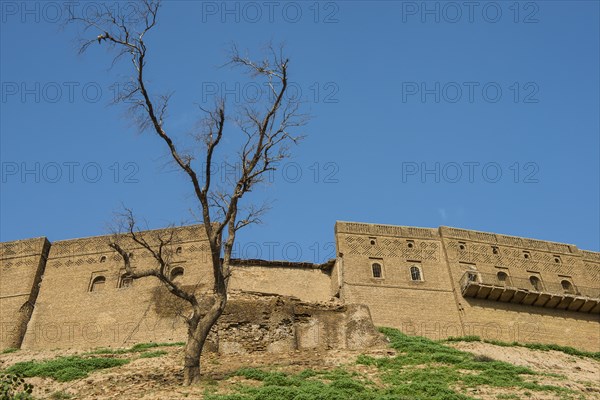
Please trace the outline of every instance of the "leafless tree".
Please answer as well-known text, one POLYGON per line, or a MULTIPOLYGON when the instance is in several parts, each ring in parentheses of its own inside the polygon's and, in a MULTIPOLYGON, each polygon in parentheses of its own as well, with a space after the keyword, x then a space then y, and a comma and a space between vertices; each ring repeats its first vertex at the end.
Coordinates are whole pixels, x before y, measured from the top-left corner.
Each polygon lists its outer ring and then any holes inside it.
POLYGON ((241 105, 230 115, 225 112, 226 101, 219 100, 213 110, 203 110, 204 117, 194 137, 195 149, 190 151, 180 149, 165 124, 170 95, 155 96, 150 90, 146 76, 148 49, 145 37, 157 24, 160 1, 142 0, 132 16, 129 11, 127 17, 105 5, 98 15, 83 17, 71 14, 68 22, 79 24, 82 36, 81 53, 97 45, 106 45, 115 51, 113 64, 123 57, 129 58, 133 67, 132 82, 120 98, 131 105, 130 113, 143 131, 149 131, 163 141, 176 167, 189 178, 201 215, 198 219, 203 223, 210 248, 210 257, 214 281, 209 308, 202 307, 197 293, 173 281, 168 274, 170 268, 172 236, 156 237, 149 241, 138 228, 132 212, 127 211, 122 222, 126 234, 135 244, 151 254, 159 266, 143 271, 132 269, 128 251, 116 239, 109 245, 122 257, 127 273, 134 279, 153 277, 159 280, 171 294, 186 302, 192 310, 186 318, 188 338, 185 349, 184 372, 184 385, 196 383, 200 376, 200 357, 208 334, 222 313, 227 303, 231 255, 238 230, 250 224, 259 223, 267 206, 240 205, 242 198, 276 169, 278 164, 290 155, 289 149, 303 137, 291 132, 307 123, 307 116, 299 112, 300 100, 287 96, 289 60, 284 57, 282 48, 269 47, 266 58, 260 61, 255 61, 239 52, 234 45, 227 64, 243 68, 254 80, 264 80, 269 95, 264 103, 241 105), (221 149, 226 129, 229 138, 238 138, 240 146, 237 153, 230 153, 225 156, 235 157, 238 173, 233 181, 212 183, 217 149, 221 149), (84 38, 92 32, 92 37, 84 38))

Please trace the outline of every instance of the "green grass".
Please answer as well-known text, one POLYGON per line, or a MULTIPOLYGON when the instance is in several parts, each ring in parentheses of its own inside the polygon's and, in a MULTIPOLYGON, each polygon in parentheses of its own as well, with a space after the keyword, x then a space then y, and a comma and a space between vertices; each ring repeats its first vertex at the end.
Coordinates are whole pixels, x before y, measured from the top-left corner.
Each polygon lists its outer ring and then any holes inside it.
POLYGON ((129 362, 129 359, 107 358, 84 358, 77 356, 70 356, 66 357, 59 357, 55 359, 43 361, 31 361, 16 363, 5 370, 10 373, 20 374, 26 377, 32 377, 36 376, 43 377, 49 377, 62 382, 78 379, 85 378, 92 372, 96 370, 114 367, 123 365, 129 362))
POLYGON ((591 358, 600 361, 600 352, 590 352, 577 349, 572 347, 553 344, 531 343, 508 342, 504 342, 496 340, 483 340, 478 336, 466 336, 462 337, 451 337, 441 342, 482 342, 504 347, 522 347, 535 350, 548 351, 552 350, 562 352, 569 355, 591 358))
POLYGON ((151 348, 162 347, 168 347, 185 346, 185 342, 163 343, 157 343, 151 342, 153 343, 141 343, 134 345, 131 349, 136 352, 143 351, 151 348))
POLYGON ((56 392, 55 392, 50 395, 50 399, 55 400, 63 400, 72 399, 73 396, 63 391, 58 391, 56 392))
POLYGON ((160 351, 148 352, 144 352, 140 354, 139 358, 153 358, 162 356, 168 354, 168 352, 163 350, 158 350, 160 351))
POLYGON ((101 355, 104 354, 109 354, 116 355, 120 354, 141 353, 147 351, 148 349, 160 347, 167 347, 184 346, 185 344, 184 342, 164 343, 140 343, 135 345, 130 348, 101 348, 95 349, 85 354, 101 355))
POLYGON ((205 394, 207 400, 341 400, 349 399, 366 400, 430 399, 451 400, 469 400, 473 398, 465 394, 467 389, 482 386, 504 388, 524 389, 530 391, 550 391, 558 393, 565 399, 572 398, 573 391, 555 386, 540 385, 530 380, 540 375, 527 368, 475 355, 455 349, 438 342, 421 337, 407 336, 395 329, 384 328, 380 330, 390 339, 390 346, 399 352, 394 357, 378 358, 363 355, 358 357, 357 363, 377 367, 379 383, 377 384, 361 374, 348 372, 340 369, 328 372, 306 370, 297 374, 287 374, 282 372, 248 368, 238 370, 234 375, 261 382, 260 386, 236 385, 236 393, 223 395, 215 394, 216 389, 205 394))
POLYGON ((6 354, 13 353, 19 350, 18 348, 7 348, 3 350, 2 351, 0 354, 6 354))
POLYGON ((76 356, 60 357, 52 360, 40 361, 30 361, 17 363, 5 370, 10 373, 21 374, 26 377, 40 376, 41 377, 49 377, 59 381, 69 381, 86 377, 92 372, 96 370, 120 366, 130 362, 130 359, 124 358, 114 358, 88 357, 91 355, 106 355, 139 354, 139 358, 148 358, 159 357, 168 353, 164 350, 150 351, 147 350, 162 347, 182 346, 184 343, 179 342, 175 343, 141 343, 125 349, 119 349, 99 348, 83 354, 83 356, 76 356))

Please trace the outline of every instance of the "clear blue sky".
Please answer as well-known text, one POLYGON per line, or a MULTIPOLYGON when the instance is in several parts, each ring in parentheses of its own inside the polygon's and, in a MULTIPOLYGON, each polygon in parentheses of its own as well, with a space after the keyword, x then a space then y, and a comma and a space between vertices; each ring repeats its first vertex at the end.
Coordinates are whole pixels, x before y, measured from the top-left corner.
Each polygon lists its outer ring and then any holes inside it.
MULTIPOLYGON (((168 127, 175 136, 190 133, 199 114, 197 105, 210 106, 210 90, 226 88, 230 104, 253 95, 253 86, 235 70, 220 68, 231 41, 255 54, 266 41, 284 42, 291 61, 290 76, 314 117, 305 130, 308 135, 284 170, 276 173, 273 184, 251 194, 273 200, 273 207, 262 225, 249 228, 239 236, 238 256, 317 261, 331 256, 335 220, 433 227, 444 225, 577 244, 581 249, 600 250, 599 1, 481 2, 467 7, 462 2, 270 2, 166 2, 159 14, 159 25, 147 39, 151 53, 147 73, 154 92, 174 91, 168 127)), ((130 67, 126 60, 110 70, 110 56, 102 46, 94 46, 83 56, 77 55, 73 28, 62 29, 55 21, 59 2, 1 2, 1 150, 2 172, 0 240, 5 241, 42 236, 55 240, 104 234, 115 210, 123 203, 154 227, 191 220, 189 209, 195 206, 191 189, 184 176, 169 166, 165 146, 153 135, 136 133, 123 105, 109 106, 116 83, 123 82, 130 67)), ((82 1, 75 12, 87 12, 82 1)))

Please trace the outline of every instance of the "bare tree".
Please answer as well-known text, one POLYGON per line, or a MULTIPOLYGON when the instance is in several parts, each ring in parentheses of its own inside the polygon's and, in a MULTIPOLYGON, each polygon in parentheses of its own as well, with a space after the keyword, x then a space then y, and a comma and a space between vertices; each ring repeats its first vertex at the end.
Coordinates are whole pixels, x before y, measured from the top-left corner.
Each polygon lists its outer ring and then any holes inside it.
POLYGON ((133 69, 132 82, 119 99, 131 104, 130 111, 141 129, 150 131, 164 143, 175 165, 188 177, 200 210, 199 220, 203 223, 209 244, 214 282, 208 309, 202 306, 195 290, 185 288, 172 280, 168 274, 170 268, 172 236, 158 236, 149 241, 138 229, 133 213, 128 209, 121 224, 127 236, 151 255, 157 261, 157 267, 138 272, 132 268, 128 251, 116 239, 109 245, 122 257, 127 273, 134 279, 153 277, 159 280, 173 295, 189 304, 191 311, 186 317, 188 338, 185 349, 184 372, 184 385, 196 383, 200 376, 200 358, 207 336, 226 306, 231 255, 238 230, 250 224, 259 222, 267 207, 253 205, 241 206, 241 199, 275 169, 279 162, 290 156, 289 148, 303 138, 290 132, 305 124, 308 118, 299 112, 299 99, 287 96, 289 60, 283 56, 282 48, 269 47, 266 58, 258 62, 242 54, 233 46, 228 65, 242 67, 253 79, 265 81, 269 95, 264 103, 240 105, 231 115, 226 114, 225 103, 221 98, 212 110, 202 110, 205 116, 199 129, 194 136, 196 148, 192 151, 181 150, 175 143, 173 134, 168 130, 165 123, 170 95, 154 96, 150 91, 145 73, 148 53, 146 34, 156 27, 160 1, 142 0, 133 15, 124 16, 105 6, 98 15, 83 17, 71 14, 68 21, 80 24, 83 37, 93 31, 92 38, 82 39, 80 51, 84 52, 94 45, 108 45, 115 53, 113 64, 123 57, 130 58, 133 69), (232 131, 227 137, 239 138, 239 152, 227 154, 236 158, 235 166, 240 170, 231 182, 212 182, 217 148, 221 150, 226 128, 232 131))

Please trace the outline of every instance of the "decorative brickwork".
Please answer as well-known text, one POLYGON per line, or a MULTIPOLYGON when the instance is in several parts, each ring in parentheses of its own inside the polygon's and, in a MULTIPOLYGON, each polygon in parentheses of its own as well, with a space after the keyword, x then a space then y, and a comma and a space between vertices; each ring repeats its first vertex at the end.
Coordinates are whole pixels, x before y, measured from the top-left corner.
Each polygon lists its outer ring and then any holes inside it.
MULTIPOLYGON (((231 291, 237 293, 211 335, 209 348, 223 352, 280 351, 301 348, 358 348, 374 341, 370 320, 378 325, 397 327, 407 333, 441 339, 449 336, 472 335, 508 341, 556 343, 600 352, 600 253, 580 250, 573 245, 446 227, 436 229, 348 222, 337 222, 335 228, 337 258, 323 264, 257 260, 235 260, 229 283, 231 291)), ((153 278, 131 281, 125 276, 121 258, 108 246, 109 235, 50 243, 44 238, 0 243, 0 348, 19 347, 34 349, 122 346, 151 341, 179 341, 185 339, 185 326, 180 315, 186 310, 153 278)), ((201 225, 141 232, 143 238, 153 243, 160 236, 173 233, 172 264, 179 283, 202 297, 212 289, 212 273, 208 243, 201 225)), ((132 267, 142 269, 153 267, 155 262, 149 253, 126 237, 120 236, 122 247, 132 254, 132 267)))

